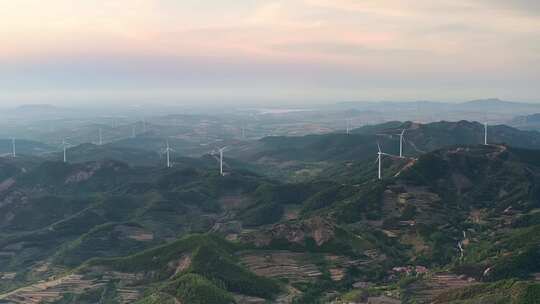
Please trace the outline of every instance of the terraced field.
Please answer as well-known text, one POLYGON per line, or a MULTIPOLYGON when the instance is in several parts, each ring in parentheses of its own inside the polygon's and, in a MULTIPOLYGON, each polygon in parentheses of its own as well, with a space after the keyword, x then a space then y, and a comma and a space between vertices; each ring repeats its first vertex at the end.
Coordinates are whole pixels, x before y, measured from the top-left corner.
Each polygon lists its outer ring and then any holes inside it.
POLYGON ((59 300, 66 294, 73 294, 77 295, 102 288, 113 281, 120 281, 123 285, 116 289, 118 303, 127 304, 132 303, 140 298, 142 294, 141 290, 130 285, 139 279, 136 275, 112 272, 105 275, 100 279, 91 279, 78 274, 72 274, 61 277, 39 282, 25 287, 20 288, 8 293, 0 295, 0 300, 9 303, 21 304, 42 303, 50 303, 59 300))
POLYGON ((38 283, 25 287, 16 290, 6 294, 0 295, 0 299, 8 302, 9 303, 26 304, 33 303, 49 303, 60 299, 64 293, 68 292, 71 293, 80 294, 91 289, 96 289, 105 285, 106 281, 101 281, 84 279, 83 276, 73 274, 67 276, 38 283))
POLYGON ((309 259, 307 255, 303 253, 296 253, 288 251, 258 251, 256 252, 246 252, 241 254, 240 256, 242 263, 254 273, 261 276, 273 278, 285 278, 291 281, 307 281, 312 280, 322 275, 322 273, 316 265, 309 262, 309 259))
POLYGON ((414 299, 419 303, 430 303, 438 296, 444 292, 447 292, 454 289, 465 288, 463 287, 471 286, 478 283, 473 279, 468 278, 449 273, 438 273, 440 274, 435 274, 427 279, 427 280, 416 283, 410 287, 414 295, 414 299))

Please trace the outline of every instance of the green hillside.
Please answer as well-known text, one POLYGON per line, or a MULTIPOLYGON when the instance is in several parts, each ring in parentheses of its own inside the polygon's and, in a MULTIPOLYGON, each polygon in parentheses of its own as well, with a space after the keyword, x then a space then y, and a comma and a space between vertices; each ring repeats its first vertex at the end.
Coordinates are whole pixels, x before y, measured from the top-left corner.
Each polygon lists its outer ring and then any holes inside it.
MULTIPOLYGON (((417 157, 422 154, 446 147, 457 145, 476 145, 484 142, 484 125, 476 122, 461 121, 457 122, 448 122, 444 121, 425 124, 393 121, 376 125, 368 125, 351 131, 351 134, 336 134, 310 135, 299 137, 288 137, 278 136, 266 137, 258 141, 243 143, 232 148, 229 155, 254 164, 252 170, 278 178, 287 178, 293 181, 315 179, 336 162, 355 161, 363 161, 376 158, 378 142, 384 152, 399 156, 400 138, 399 134, 405 129, 403 148, 403 155, 411 157, 417 157)), ((515 147, 531 148, 540 149, 540 133, 535 131, 523 131, 503 125, 488 126, 488 142, 499 144, 503 143, 515 147)))
MULTIPOLYGON (((539 276, 540 228, 540 158, 537 151, 498 144, 494 145, 455 145, 422 154, 415 158, 383 157, 381 181, 376 178, 377 167, 373 155, 365 159, 325 159, 326 165, 319 174, 301 182, 278 181, 248 171, 243 167, 227 167, 225 177, 218 174, 215 157, 206 156, 199 159, 179 158, 174 168, 136 167, 114 160, 71 163, 44 161, 24 170, 10 159, 3 162, 5 177, 12 180, 0 193, 0 273, 17 275, 0 283, 2 291, 16 290, 0 296, 8 299, 28 297, 34 293, 17 287, 29 285, 37 287, 45 279, 50 292, 37 293, 44 299, 56 290, 64 290, 56 303, 93 303, 97 301, 149 303, 239 303, 284 301, 288 303, 342 303, 356 299, 379 301, 389 298, 406 303, 446 303, 481 303, 487 299, 524 303, 537 292, 534 281, 539 276), (512 295, 511 299, 502 291, 505 287, 512 295)), ((309 136, 300 146, 316 145, 309 136)), ((246 163, 227 158, 228 165, 246 163)), ((293 157, 284 153, 284 163, 293 157)))

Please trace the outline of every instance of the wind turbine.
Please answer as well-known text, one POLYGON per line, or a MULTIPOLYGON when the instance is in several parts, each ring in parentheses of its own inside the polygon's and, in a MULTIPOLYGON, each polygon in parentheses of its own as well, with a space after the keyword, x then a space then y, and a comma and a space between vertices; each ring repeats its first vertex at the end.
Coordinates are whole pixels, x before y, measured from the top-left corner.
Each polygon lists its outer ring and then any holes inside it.
POLYGON ((102 129, 103 128, 99 128, 99 139, 98 144, 101 145, 103 144, 102 129))
POLYGON ((349 135, 350 133, 350 127, 351 123, 350 119, 346 119, 346 134, 349 135))
POLYGON ((220 173, 223 177, 224 176, 223 165, 223 153, 226 149, 228 147, 223 147, 219 149, 220 159, 220 173))
POLYGON ((163 151, 166 153, 167 161, 167 168, 171 168, 172 166, 170 159, 170 152, 174 151, 174 149, 170 148, 169 142, 167 139, 166 145, 166 149, 163 151))
POLYGON ((487 139, 488 135, 488 124, 486 121, 484 124, 484 145, 488 145, 487 139))
POLYGON ((64 138, 62 142, 63 150, 63 162, 66 163, 67 163, 67 148, 69 144, 64 138))
POLYGON ((15 158, 16 158, 16 142, 15 138, 12 138, 12 157, 15 158))
POLYGON ((382 152, 381 148, 379 143, 377 143, 378 151, 377 155, 379 156, 377 157, 378 163, 378 179, 381 180, 382 180, 382 156, 385 155, 392 156, 392 155, 385 153, 382 152))
POLYGON ((402 158, 403 158, 403 144, 404 136, 406 129, 403 129, 401 133, 400 134, 400 152, 399 157, 402 158))

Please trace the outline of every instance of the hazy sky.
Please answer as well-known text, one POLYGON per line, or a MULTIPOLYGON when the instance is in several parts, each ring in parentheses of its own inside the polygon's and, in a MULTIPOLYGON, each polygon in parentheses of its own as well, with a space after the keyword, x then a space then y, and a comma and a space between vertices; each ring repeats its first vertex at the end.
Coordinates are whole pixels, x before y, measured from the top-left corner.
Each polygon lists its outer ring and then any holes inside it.
POLYGON ((540 1, 532 0, 243 0, 0 0, 0 104, 41 103, 178 101, 183 102, 226 102, 237 101, 258 103, 283 102, 331 102, 347 100, 413 100, 422 99, 455 100, 490 97, 540 102, 540 1))

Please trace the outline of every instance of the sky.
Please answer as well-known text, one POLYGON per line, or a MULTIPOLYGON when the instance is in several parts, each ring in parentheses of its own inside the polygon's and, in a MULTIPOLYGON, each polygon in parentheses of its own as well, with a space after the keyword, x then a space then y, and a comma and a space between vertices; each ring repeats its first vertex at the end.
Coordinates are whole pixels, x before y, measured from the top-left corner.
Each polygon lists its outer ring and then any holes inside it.
POLYGON ((88 103, 196 103, 302 104, 370 100, 430 100, 453 101, 492 97, 520 101, 540 101, 540 1, 536 0, 203 0, 49 0, 0 0, 0 105, 36 103, 77 104, 88 103))

